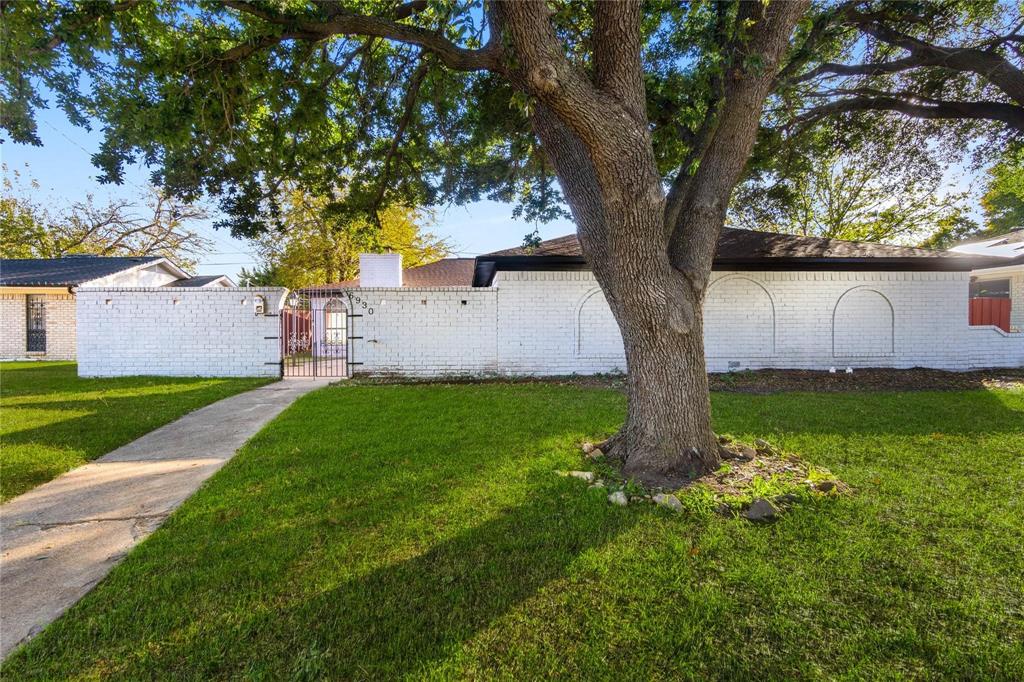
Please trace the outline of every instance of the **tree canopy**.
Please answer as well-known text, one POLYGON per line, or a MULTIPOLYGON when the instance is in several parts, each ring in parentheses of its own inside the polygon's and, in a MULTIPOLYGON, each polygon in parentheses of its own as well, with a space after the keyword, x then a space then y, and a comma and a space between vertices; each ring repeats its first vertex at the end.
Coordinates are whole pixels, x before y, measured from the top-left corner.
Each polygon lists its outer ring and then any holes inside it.
POLYGON ((987 222, 985 234, 995 236, 1024 226, 1024 144, 1008 151, 1006 155, 990 168, 987 175, 987 189, 982 198, 982 204, 987 222))
POLYGON ((806 171, 769 187, 752 181, 740 185, 733 197, 729 221, 732 226, 750 229, 858 241, 905 244, 942 243, 952 234, 965 234, 979 229, 969 214, 966 191, 952 191, 943 185, 943 167, 929 163, 907 163, 907 154, 892 150, 874 150, 866 147, 857 153, 823 152, 806 171))
MULTIPOLYGON (((255 235, 272 228, 282 181, 296 181, 315 195, 343 183, 345 211, 370 213, 392 203, 415 206, 489 198, 517 202, 519 212, 534 220, 565 213, 560 193, 529 119, 534 104, 506 77, 512 65, 479 3, 432 0, 305 3, 271 0, 174 2, 128 1, 110 2, 3 3, 2 124, 15 142, 39 143, 33 112, 43 105, 58 105, 79 125, 100 121, 105 139, 94 159, 107 181, 120 181, 126 163, 142 162, 152 167, 154 183, 189 199, 206 192, 220 199, 229 227, 238 235, 255 235)), ((765 110, 749 173, 763 179, 803 173, 825 152, 889 134, 893 114, 914 119, 914 126, 898 126, 906 149, 941 138, 948 154, 961 154, 967 139, 979 155, 998 151, 1024 132, 1024 77, 1021 73, 1020 6, 989 0, 938 2, 824 2, 805 12, 765 110)), ((725 70, 744 30, 742 3, 677 2, 646 2, 642 22, 642 69, 655 156, 666 184, 692 170, 708 140, 729 76, 725 70)), ((551 17, 569 60, 589 74, 601 69, 590 42, 598 28, 587 4, 554 4, 551 17)))
POLYGON ((629 400, 625 425, 601 447, 629 475, 648 485, 675 486, 718 467, 720 445, 713 434, 703 343, 703 307, 717 244, 733 191, 744 177, 769 188, 807 174, 824 152, 895 140, 891 121, 914 121, 897 141, 905 148, 996 159, 1024 134, 1024 84, 1021 7, 992 0, 896 1, 876 0, 794 0, 559 2, 492 0, 346 0, 210 0, 84 4, 65 2, 3 4, 1 72, 2 126, 19 142, 38 142, 33 117, 44 85, 76 123, 99 119, 105 139, 94 159, 107 180, 120 181, 126 164, 140 161, 152 168, 154 183, 187 200, 205 192, 218 198, 235 235, 265 234, 279 221, 281 188, 291 182, 316 196, 339 196, 329 209, 377 220, 383 206, 467 202, 485 196, 518 203, 520 214, 539 220, 570 207, 585 258, 623 335, 629 400))

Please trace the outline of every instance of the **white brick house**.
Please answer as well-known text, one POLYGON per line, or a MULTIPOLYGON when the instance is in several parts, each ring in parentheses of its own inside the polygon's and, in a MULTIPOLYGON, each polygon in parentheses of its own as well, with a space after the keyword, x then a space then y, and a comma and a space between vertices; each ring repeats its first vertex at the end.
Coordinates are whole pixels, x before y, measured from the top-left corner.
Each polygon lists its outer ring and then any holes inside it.
MULTIPOLYGON (((89 376, 140 374, 227 376, 344 376, 358 374, 432 377, 464 375, 569 375, 627 371, 621 337, 605 299, 582 254, 574 234, 545 242, 530 250, 516 248, 468 259, 449 259, 402 271, 400 257, 363 255, 361 267, 374 286, 345 281, 292 293, 279 289, 82 286, 77 291, 79 372, 89 376)), ((1016 267, 1015 259, 726 229, 720 241, 705 304, 705 347, 709 371, 767 368, 934 368, 952 370, 1024 366, 1024 332, 1010 325, 970 324, 972 278, 995 267, 1016 267)))
POLYGON ((232 286, 232 282, 224 276, 192 277, 167 259, 159 257, 102 257, 77 255, 56 259, 0 259, 0 360, 31 359, 72 360, 76 358, 77 334, 75 291, 81 286, 136 286, 219 287, 232 286))
MULTIPOLYGON (((1005 262, 987 256, 726 229, 720 241, 705 305, 705 344, 709 371, 765 368, 926 367, 953 370, 1024 366, 1024 334, 1017 326, 1008 331, 989 324, 971 326, 968 315, 971 275, 1005 262)), ((389 281, 385 261, 374 263, 374 287, 347 283, 319 288, 319 296, 334 294, 362 315, 355 323, 351 352, 360 373, 429 376, 483 373, 537 375, 591 374, 626 370, 620 334, 604 298, 581 253, 575 234, 543 242, 532 250, 516 248, 477 257, 471 281, 460 268, 449 268, 451 277, 435 277, 428 286, 408 287, 411 269, 402 277, 396 261, 389 281)))

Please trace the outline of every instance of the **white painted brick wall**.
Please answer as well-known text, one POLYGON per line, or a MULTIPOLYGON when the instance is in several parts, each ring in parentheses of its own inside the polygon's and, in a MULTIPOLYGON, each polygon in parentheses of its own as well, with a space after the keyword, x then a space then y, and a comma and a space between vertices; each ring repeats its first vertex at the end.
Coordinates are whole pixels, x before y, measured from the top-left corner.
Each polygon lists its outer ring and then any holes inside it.
MULTIPOLYGON (((960 273, 715 272, 706 303, 705 336, 709 369, 868 367, 928 367, 957 370, 1024 366, 1024 333, 1008 334, 992 327, 967 326, 968 274, 960 273)), ((421 376, 501 374, 557 375, 625 371, 625 364, 619 332, 591 272, 562 272, 500 272, 492 288, 357 288, 344 297, 357 316, 352 322, 352 355, 357 373, 421 376)), ((78 296, 79 372, 86 376, 141 374, 229 376, 277 374, 280 354, 279 335, 279 318, 254 315, 253 295, 266 295, 270 312, 279 310, 285 292, 281 289, 157 289, 80 289, 78 296)))
POLYGON ((754 278, 743 275, 715 278, 710 284, 704 311, 705 337, 705 350, 707 358, 748 358, 764 358, 774 356, 776 347, 776 332, 774 303, 768 290, 754 278))
MULTIPOLYGON (((706 303, 705 339, 709 370, 760 368, 928 367, 953 370, 1024 366, 1024 334, 1006 334, 992 327, 968 327, 968 277, 967 273, 809 272, 714 272, 706 303)), ((592 274, 584 271, 499 273, 492 288, 390 289, 357 289, 351 292, 375 311, 357 320, 353 351, 357 372, 426 375, 485 373, 555 375, 625 371, 625 362, 618 330, 592 274)))
POLYGON ((50 360, 74 360, 76 353, 76 321, 74 297, 70 294, 42 294, 46 312, 46 353, 27 352, 26 315, 27 295, 13 293, 0 295, 0 359, 5 360, 27 359, 50 360))
POLYGON ((402 254, 370 254, 364 253, 359 255, 359 278, 360 286, 370 288, 383 288, 402 287, 403 281, 402 254))
POLYGON ((78 371, 81 376, 164 375, 171 376, 280 376, 279 312, 287 290, 280 288, 160 288, 79 288, 77 293, 78 341, 78 371), (267 315, 256 315, 255 296, 265 297, 267 315))
POLYGON ((494 288, 439 287, 435 288, 362 288, 353 290, 348 299, 354 313, 361 316, 352 320, 352 336, 363 337, 353 341, 353 361, 364 364, 352 367, 355 373, 394 374, 417 376, 437 376, 493 373, 498 370, 496 348, 496 304, 498 292, 494 288))

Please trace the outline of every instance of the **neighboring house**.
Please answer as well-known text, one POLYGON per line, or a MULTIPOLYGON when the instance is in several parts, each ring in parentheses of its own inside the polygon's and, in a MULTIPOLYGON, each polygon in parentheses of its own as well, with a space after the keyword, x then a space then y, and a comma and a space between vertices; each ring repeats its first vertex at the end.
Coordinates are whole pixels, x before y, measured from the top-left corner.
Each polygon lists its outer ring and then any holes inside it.
MULTIPOLYGON (((764 368, 927 367, 956 370, 1024 366, 1024 333, 1010 332, 991 323, 971 326, 968 314, 971 277, 985 277, 1009 261, 989 255, 726 229, 720 239, 704 309, 706 354, 709 371, 764 368)), ((456 278, 410 287, 410 269, 402 270, 398 256, 370 256, 359 284, 346 282, 310 290, 324 304, 312 310, 314 327, 321 312, 359 314, 344 334, 350 341, 345 353, 356 372, 410 375, 478 374, 483 373, 555 375, 625 371, 625 357, 617 325, 573 234, 529 248, 517 247, 476 257, 471 282, 456 278)), ((463 263, 438 268, 466 268, 463 263)))
POLYGON ((998 237, 973 240, 952 247, 953 252, 991 257, 1001 259, 996 266, 978 269, 971 273, 971 324, 993 324, 1007 331, 1024 331, 1024 228, 1018 228, 998 237))
POLYGON ((230 287, 235 285, 225 276, 192 277, 169 260, 161 257, 108 257, 73 255, 55 259, 0 259, 0 360, 25 359, 73 360, 76 356, 76 314, 75 291, 81 287, 230 287))

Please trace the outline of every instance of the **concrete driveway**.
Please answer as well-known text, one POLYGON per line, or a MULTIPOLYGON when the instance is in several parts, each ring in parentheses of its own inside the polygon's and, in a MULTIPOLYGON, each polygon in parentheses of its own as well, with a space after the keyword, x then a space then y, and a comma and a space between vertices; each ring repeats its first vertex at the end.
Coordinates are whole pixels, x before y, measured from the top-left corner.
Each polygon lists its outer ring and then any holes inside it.
POLYGON ((225 464, 248 439, 299 397, 331 382, 325 379, 288 379, 219 401, 195 411, 81 467, 71 471, 0 506, 0 531, 3 543, 0 558, 0 659, 37 633, 87 593, 137 544, 155 529, 208 478, 225 464))

